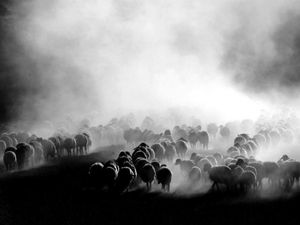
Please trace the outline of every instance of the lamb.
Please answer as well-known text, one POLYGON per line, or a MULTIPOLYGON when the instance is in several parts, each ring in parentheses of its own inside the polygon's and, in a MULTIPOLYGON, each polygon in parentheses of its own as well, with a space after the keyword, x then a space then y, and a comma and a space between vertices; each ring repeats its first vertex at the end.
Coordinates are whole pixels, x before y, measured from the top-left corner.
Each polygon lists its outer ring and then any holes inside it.
POLYGON ((163 166, 157 171, 156 176, 157 182, 162 185, 162 190, 165 190, 169 192, 170 190, 170 185, 172 178, 172 174, 171 170, 166 167, 163 167, 163 166))
POLYGON ((151 189, 152 183, 154 179, 156 174, 155 171, 154 167, 149 163, 148 163, 144 165, 141 171, 140 176, 142 180, 142 181, 146 183, 147 189, 149 192, 151 189))
POLYGON ((16 154, 12 151, 8 151, 4 153, 3 157, 3 161, 5 165, 7 171, 10 171, 15 169, 17 165, 17 159, 16 154))
POLYGON ((208 171, 209 177, 212 182, 213 182, 212 189, 213 191, 215 186, 216 188, 217 186, 217 190, 219 190, 219 184, 223 184, 227 187, 228 191, 231 184, 232 186, 233 179, 232 172, 231 174, 231 169, 227 166, 214 166, 216 167, 211 167, 208 171))

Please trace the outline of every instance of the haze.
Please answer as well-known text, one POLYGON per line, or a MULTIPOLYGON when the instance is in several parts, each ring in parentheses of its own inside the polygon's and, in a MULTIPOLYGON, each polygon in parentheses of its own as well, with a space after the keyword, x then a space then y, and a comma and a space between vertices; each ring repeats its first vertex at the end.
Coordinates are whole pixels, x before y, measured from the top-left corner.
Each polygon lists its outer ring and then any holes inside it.
POLYGON ((102 122, 131 112, 143 115, 156 114, 167 115, 174 111, 204 120, 222 122, 247 118, 255 119, 264 111, 272 112, 284 106, 297 110, 299 77, 297 71, 298 49, 295 40, 299 37, 297 27, 299 4, 295 1, 275 0, 277 1, 207 0, 166 0, 162 1, 114 0, 97 1, 59 0, 48 1, 27 0, 23 1, 12 1, 3 6, 7 12, 3 20, 10 25, 5 27, 6 35, 3 39, 2 54, 6 60, 1 63, 10 66, 10 75, 5 71, 1 73, 1 78, 6 84, 1 87, 2 96, 7 99, 3 105, 1 120, 6 122, 21 121, 52 121, 70 116, 77 119, 88 118, 97 122, 102 122))

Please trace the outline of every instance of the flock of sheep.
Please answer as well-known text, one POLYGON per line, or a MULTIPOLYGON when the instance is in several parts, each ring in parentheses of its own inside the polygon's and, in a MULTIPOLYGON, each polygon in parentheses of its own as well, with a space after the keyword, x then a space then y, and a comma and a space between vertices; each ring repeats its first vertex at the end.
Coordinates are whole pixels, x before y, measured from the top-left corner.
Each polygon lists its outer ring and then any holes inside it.
POLYGON ((214 124, 209 124, 206 131, 201 130, 201 126, 190 127, 182 126, 183 127, 175 126, 172 132, 166 129, 164 133, 156 134, 150 130, 145 130, 141 133, 139 128, 124 130, 124 137, 128 144, 136 143, 137 146, 128 151, 122 151, 118 157, 103 164, 100 162, 91 165, 89 172, 92 184, 97 184, 97 187, 113 190, 123 191, 136 186, 143 182, 147 185, 147 189, 151 189, 151 184, 154 183, 162 184, 162 190, 170 190, 173 172, 171 168, 174 165, 179 166, 182 174, 190 184, 195 185, 202 183, 212 183, 212 189, 224 189, 236 191, 247 192, 251 190, 259 190, 263 188, 263 179, 267 182, 269 187, 279 188, 286 191, 291 189, 299 181, 300 173, 300 162, 283 155, 277 162, 256 160, 256 156, 259 151, 264 151, 269 148, 276 148, 279 144, 292 142, 295 137, 291 128, 285 124, 279 124, 275 126, 271 126, 260 129, 252 136, 246 133, 237 134, 233 139, 233 144, 225 151, 212 152, 214 150, 207 150, 210 138, 215 140, 218 130, 222 138, 230 138, 230 128, 222 126, 219 127, 214 124), (203 147, 198 148, 197 144, 203 147))
POLYGON ((112 119, 107 125, 93 127, 86 124, 74 135, 62 132, 47 139, 23 132, 12 133, 2 133, 0 137, 0 152, 3 156, 3 161, 8 171, 26 168, 36 165, 56 157, 79 155, 87 154, 92 142, 94 146, 107 140, 107 144, 124 144, 124 148, 117 157, 106 162, 96 162, 90 165, 88 174, 90 183, 93 187, 121 192, 137 187, 145 183, 147 190, 151 190, 153 184, 161 184, 161 189, 169 192, 178 168, 187 183, 193 186, 201 184, 211 184, 212 189, 221 189, 245 192, 263 189, 264 184, 263 179, 267 182, 269 187, 274 187, 285 190, 290 190, 295 183, 299 184, 300 172, 300 162, 283 155, 277 162, 271 161, 260 161, 256 159, 258 153, 282 144, 294 142, 296 131, 292 129, 290 123, 282 121, 275 123, 267 123, 255 125, 249 121, 243 121, 242 126, 253 130, 239 134, 234 123, 229 123, 224 126, 218 126, 214 123, 209 123, 204 131, 200 125, 194 126, 176 126, 171 130, 166 130, 162 132, 158 132, 149 116, 142 126, 133 128, 132 124, 125 120, 112 119), (224 146, 222 151, 207 148, 219 139, 228 140, 231 146, 224 146))
POLYGON ((35 135, 30 135, 25 132, 20 132, 16 133, 12 132, 13 133, 2 133, 0 136, 0 153, 3 157, 3 161, 5 166, 8 171, 27 168, 40 164, 56 157, 61 157, 65 155, 71 156, 72 155, 78 155, 87 154, 89 147, 91 144, 91 139, 87 133, 78 134, 71 136, 66 136, 58 135, 50 137, 46 139, 35 135))

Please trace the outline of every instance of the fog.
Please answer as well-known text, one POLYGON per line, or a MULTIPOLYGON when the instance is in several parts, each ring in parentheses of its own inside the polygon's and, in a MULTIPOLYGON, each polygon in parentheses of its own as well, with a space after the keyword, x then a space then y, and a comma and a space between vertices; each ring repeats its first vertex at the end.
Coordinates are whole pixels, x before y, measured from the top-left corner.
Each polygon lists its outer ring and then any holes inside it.
POLYGON ((102 123, 114 117, 133 112, 143 117, 147 115, 162 115, 166 118, 171 114, 199 119, 208 122, 213 121, 224 123, 229 120, 256 119, 263 112, 273 112, 282 107, 289 107, 297 111, 299 77, 297 73, 299 53, 297 21, 299 17, 297 1, 244 1, 240 0, 190 1, 179 0, 155 1, 120 0, 98 1, 55 0, 47 2, 35 0, 5 1, 1 4, 1 29, 4 35, 1 39, 1 122, 6 123, 27 122, 30 127, 45 121, 53 121, 69 118, 76 120, 86 118, 96 123, 102 123))

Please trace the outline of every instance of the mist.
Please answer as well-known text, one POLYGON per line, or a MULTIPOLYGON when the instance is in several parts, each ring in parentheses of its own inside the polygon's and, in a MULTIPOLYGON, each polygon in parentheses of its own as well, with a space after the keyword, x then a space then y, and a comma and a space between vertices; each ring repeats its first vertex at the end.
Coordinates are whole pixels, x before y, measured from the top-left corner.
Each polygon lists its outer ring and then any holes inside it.
POLYGON ((297 71, 299 49, 297 45, 298 30, 296 25, 299 17, 297 11, 299 4, 295 1, 253 1, 249 2, 240 0, 203 1, 150 1, 142 2, 131 0, 87 1, 55 0, 47 3, 35 0, 5 1, 2 5, 1 28, 5 34, 1 39, 1 121, 8 124, 19 123, 32 124, 69 118, 76 120, 86 118, 98 123, 132 112, 141 115, 162 115, 166 118, 171 114, 194 117, 203 121, 223 122, 247 118, 255 119, 265 110, 272 112, 282 105, 295 108, 293 103, 298 102, 297 91, 299 85, 297 71))

